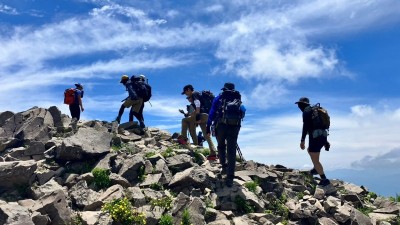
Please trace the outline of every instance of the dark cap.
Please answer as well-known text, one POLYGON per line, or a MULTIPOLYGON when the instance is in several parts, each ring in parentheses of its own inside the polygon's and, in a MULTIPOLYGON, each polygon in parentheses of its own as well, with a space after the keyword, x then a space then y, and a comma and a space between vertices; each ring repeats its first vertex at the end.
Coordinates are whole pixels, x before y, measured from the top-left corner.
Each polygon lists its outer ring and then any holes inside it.
POLYGON ((182 94, 181 92, 182 95, 185 94, 185 91, 190 90, 188 89, 193 90, 194 90, 193 86, 189 84, 185 86, 184 86, 182 94))
POLYGON ((83 90, 83 88, 82 84, 78 83, 77 83, 74 85, 78 88, 82 88, 83 90))
POLYGON ((309 106, 310 102, 309 104, 309 99, 306 97, 302 97, 298 100, 300 101, 295 102, 295 104, 301 103, 308 104, 309 106))
POLYGON ((235 85, 232 83, 228 83, 230 82, 226 83, 225 83, 223 88, 221 90, 225 91, 226 90, 234 90, 235 89, 235 85))

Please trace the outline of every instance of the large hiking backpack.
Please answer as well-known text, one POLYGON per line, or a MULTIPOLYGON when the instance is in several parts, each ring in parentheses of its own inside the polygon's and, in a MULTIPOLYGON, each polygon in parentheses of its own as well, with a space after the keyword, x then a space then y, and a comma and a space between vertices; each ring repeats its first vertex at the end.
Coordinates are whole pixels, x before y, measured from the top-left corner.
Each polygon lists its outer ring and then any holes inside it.
POLYGON ((207 90, 203 90, 201 93, 200 101, 201 107, 201 112, 204 113, 209 114, 209 113, 211 109, 212 104, 215 97, 215 96, 211 91, 207 90))
POLYGON ((330 125, 330 117, 327 110, 320 106, 320 103, 318 103, 311 107, 312 111, 312 117, 313 125, 314 129, 329 129, 330 125))
POLYGON ((76 89, 72 88, 71 88, 64 90, 64 104, 70 105, 74 103, 75 99, 75 93, 76 89))
POLYGON ((145 102, 149 101, 152 96, 152 92, 151 87, 147 82, 143 81, 142 81, 140 77, 133 76, 132 75, 131 80, 135 88, 135 90, 138 96, 143 99, 144 103, 145 102))
POLYGON ((241 96, 239 92, 234 90, 226 90, 221 94, 220 101, 220 113, 222 113, 218 116, 220 117, 219 121, 222 123, 229 125, 240 125, 242 119, 243 119, 244 115, 243 111, 241 109, 242 102, 241 100, 241 96))

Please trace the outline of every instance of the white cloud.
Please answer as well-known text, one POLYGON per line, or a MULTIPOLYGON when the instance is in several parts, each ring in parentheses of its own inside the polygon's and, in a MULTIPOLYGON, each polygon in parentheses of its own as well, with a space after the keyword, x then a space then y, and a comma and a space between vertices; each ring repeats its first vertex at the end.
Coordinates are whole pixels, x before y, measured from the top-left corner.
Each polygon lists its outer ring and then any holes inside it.
POLYGON ((209 13, 216 13, 220 12, 224 9, 223 5, 219 4, 216 4, 209 6, 205 8, 205 11, 209 13))
POLYGON ((0 13, 2 13, 12 15, 17 15, 19 14, 17 10, 18 9, 16 9, 4 4, 0 4, 0 13))

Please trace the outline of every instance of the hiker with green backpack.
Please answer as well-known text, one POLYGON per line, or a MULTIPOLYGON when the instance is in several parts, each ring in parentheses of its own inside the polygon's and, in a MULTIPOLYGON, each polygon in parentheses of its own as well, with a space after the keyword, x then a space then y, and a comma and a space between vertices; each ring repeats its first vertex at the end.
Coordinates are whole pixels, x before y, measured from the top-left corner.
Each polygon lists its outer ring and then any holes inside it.
MULTIPOLYGON (((187 117, 182 119, 182 124, 181 135, 187 139, 187 131, 189 127, 193 125, 195 126, 199 125, 203 133, 206 133, 206 126, 208 118, 209 108, 207 108, 206 102, 210 102, 209 107, 213 101, 208 99, 213 99, 213 95, 208 91, 202 91, 202 93, 195 91, 192 85, 188 84, 188 85, 184 86, 183 90, 182 95, 186 95, 188 99, 194 107, 195 111, 191 115, 187 117)), ((206 158, 209 160, 216 160, 217 156, 215 147, 210 137, 206 137, 207 142, 210 150, 210 155, 206 158)), ((196 132, 191 132, 192 139, 194 144, 197 145, 199 144, 197 138, 196 132)))
POLYGON ((311 106, 308 97, 302 97, 294 104, 297 104, 299 109, 302 111, 303 123, 302 134, 301 138, 300 147, 303 151, 305 148, 305 139, 308 134, 309 141, 307 149, 313 164, 314 168, 309 172, 313 175, 320 174, 321 180, 318 185, 326 186, 331 182, 327 179, 322 165, 319 159, 320 157, 320 152, 323 146, 328 151, 330 147, 330 144, 327 140, 328 132, 330 121, 327 111, 318 104, 311 106))

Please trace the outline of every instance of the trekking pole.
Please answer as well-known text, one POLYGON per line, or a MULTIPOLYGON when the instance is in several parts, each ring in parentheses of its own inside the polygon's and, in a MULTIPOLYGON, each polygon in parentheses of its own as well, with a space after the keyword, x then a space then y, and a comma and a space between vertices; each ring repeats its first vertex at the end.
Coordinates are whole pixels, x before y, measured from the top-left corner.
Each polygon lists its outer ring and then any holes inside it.
POLYGON ((236 145, 236 149, 242 162, 246 161, 245 160, 243 157, 242 153, 238 144, 236 145))

